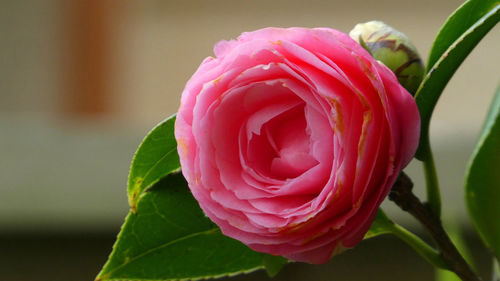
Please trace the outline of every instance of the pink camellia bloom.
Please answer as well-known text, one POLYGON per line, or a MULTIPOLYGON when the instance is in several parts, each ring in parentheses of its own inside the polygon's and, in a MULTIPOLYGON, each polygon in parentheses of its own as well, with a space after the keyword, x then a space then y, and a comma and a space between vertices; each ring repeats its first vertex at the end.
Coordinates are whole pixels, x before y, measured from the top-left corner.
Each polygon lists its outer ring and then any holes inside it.
POLYGON ((266 28, 240 35, 237 40, 219 42, 214 49, 216 58, 207 57, 186 85, 175 125, 175 132, 183 173, 194 196, 207 216, 220 227, 224 234, 239 240, 254 250, 309 263, 325 263, 335 254, 360 242, 370 226, 379 206, 386 196, 402 168, 411 160, 417 147, 420 125, 418 110, 412 96, 403 88, 390 70, 372 58, 369 53, 344 33, 328 28, 266 28))

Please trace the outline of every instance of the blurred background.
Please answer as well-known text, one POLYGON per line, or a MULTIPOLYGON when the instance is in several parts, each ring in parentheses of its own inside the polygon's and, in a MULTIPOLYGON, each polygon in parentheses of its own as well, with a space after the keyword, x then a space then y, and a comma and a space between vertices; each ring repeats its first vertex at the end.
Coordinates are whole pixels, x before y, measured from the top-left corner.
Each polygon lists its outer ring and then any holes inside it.
MULTIPOLYGON (((3 280, 92 280, 104 263, 127 212, 126 183, 129 163, 138 144, 154 125, 176 111, 184 85, 204 57, 213 55, 212 47, 218 40, 235 38, 242 32, 269 26, 332 27, 347 33, 357 23, 375 19, 382 20, 404 32, 413 40, 422 57, 426 58, 434 37, 447 16, 461 4, 462 0, 381 0, 375 1, 307 0, 260 0, 248 1, 214 0, 147 0, 143 1, 61 0, 0 0, 0 274, 3 280)), ((497 65, 500 60, 500 33, 497 26, 475 49, 451 81, 435 111, 431 135, 443 192, 444 218, 451 218, 465 233, 465 238, 483 273, 490 270, 488 254, 472 231, 463 202, 463 178, 468 159, 500 76, 497 65)), ((275 280, 432 280, 433 268, 403 244, 390 236, 373 239, 319 267, 297 264, 288 265, 275 280)), ((390 201, 383 205, 398 222, 418 232, 420 228, 412 219, 396 209, 390 201)), ((416 183, 416 193, 424 196, 420 164, 415 161, 406 169, 416 183)), ((254 273, 237 280, 267 280, 264 273, 254 273)))

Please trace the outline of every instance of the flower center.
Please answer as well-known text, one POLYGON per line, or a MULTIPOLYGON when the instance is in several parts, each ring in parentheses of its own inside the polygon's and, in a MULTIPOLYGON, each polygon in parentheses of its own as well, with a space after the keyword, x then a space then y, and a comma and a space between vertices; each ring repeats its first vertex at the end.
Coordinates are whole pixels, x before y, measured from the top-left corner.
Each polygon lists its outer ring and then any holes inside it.
POLYGON ((276 179, 283 180, 290 178, 295 178, 319 163, 310 154, 310 138, 304 113, 304 104, 301 103, 267 121, 262 126, 260 136, 254 133, 249 143, 249 151, 253 152, 248 154, 250 162, 255 170, 265 176, 276 179))

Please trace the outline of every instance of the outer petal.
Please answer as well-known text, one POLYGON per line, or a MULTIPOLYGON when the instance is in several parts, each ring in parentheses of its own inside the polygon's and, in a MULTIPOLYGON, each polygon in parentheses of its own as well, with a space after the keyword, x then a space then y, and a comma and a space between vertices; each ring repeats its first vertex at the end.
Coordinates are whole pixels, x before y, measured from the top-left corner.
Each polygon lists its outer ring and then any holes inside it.
POLYGON ((324 263, 336 254, 359 243, 371 224, 379 206, 388 193, 401 169, 408 164, 416 150, 420 127, 418 110, 412 96, 402 88, 391 71, 376 61, 360 46, 347 35, 329 28, 267 28, 245 33, 235 40, 218 42, 214 49, 216 58, 206 58, 188 82, 182 95, 175 131, 183 173, 193 194, 208 217, 218 224, 224 234, 239 240, 256 250, 310 263, 324 263))

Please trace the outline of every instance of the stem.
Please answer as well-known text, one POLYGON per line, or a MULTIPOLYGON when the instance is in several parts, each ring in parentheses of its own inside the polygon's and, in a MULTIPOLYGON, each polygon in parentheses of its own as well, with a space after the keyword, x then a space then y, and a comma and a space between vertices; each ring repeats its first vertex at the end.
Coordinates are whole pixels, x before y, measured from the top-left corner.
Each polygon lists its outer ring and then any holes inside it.
POLYGON ((390 230, 392 234, 393 234, 405 242, 410 246, 431 264, 439 268, 448 269, 448 267, 442 258, 436 250, 431 247, 417 236, 399 225, 395 224, 390 230))
POLYGON ((425 159, 423 162, 423 166, 425 175, 427 196, 427 201, 429 206, 437 217, 441 217, 441 199, 438 179, 434 159, 430 145, 429 145, 425 159))
POLYGON ((405 173, 401 172, 389 195, 389 199, 393 201, 402 209, 413 215, 427 230, 436 243, 440 253, 440 255, 449 269, 459 276, 463 281, 480 281, 480 279, 472 270, 458 251, 443 228, 440 218, 434 213, 430 206, 421 202, 412 192, 413 184, 410 179, 405 173))
MULTIPOLYGON (((452 242, 457 248, 466 261, 471 267, 474 271, 476 269, 473 262, 471 255, 461 234, 460 228, 457 220, 453 219, 449 220, 449 217, 447 227, 444 228, 450 238, 452 242)), ((460 279, 456 274, 451 271, 447 270, 443 270, 437 269, 435 273, 436 279, 435 281, 455 281, 460 279)))

